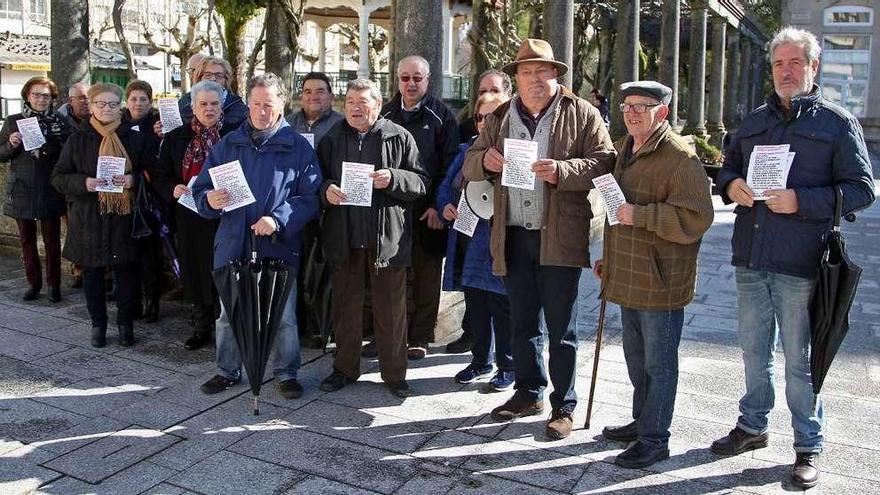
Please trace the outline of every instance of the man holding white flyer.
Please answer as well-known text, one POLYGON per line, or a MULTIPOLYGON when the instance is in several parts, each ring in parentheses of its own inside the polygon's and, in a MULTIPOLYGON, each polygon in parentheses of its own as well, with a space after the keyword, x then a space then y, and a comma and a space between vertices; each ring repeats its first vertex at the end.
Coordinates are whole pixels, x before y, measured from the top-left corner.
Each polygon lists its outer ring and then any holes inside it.
POLYGON ((669 456, 668 444, 678 381, 678 350, 684 319, 684 307, 694 298, 698 255, 702 235, 711 226, 714 214, 708 177, 695 153, 673 130, 666 120, 673 90, 655 81, 639 81, 622 84, 619 91, 620 109, 628 134, 615 144, 618 153, 614 173, 593 180, 606 202, 609 220, 605 227, 603 259, 594 262, 594 274, 601 279, 601 299, 620 305, 624 355, 630 380, 633 385, 632 421, 623 426, 605 427, 602 433, 605 438, 632 444, 614 460, 617 465, 627 468, 644 468, 669 456))
POLYGON ((746 391, 739 404, 740 415, 733 431, 711 444, 715 454, 733 455, 768 446, 768 415, 774 406, 774 355, 777 340, 781 340, 785 356, 786 399, 791 415, 796 456, 790 482, 800 488, 812 487, 819 482, 818 458, 823 448, 824 409, 821 397, 813 393, 810 369, 811 329, 808 306, 824 246, 823 240, 831 228, 838 188, 843 194, 842 211, 844 215, 869 206, 874 200, 872 169, 860 124, 847 110, 825 99, 814 82, 818 72, 821 48, 815 36, 807 31, 786 27, 775 35, 769 46, 774 93, 744 120, 726 148, 724 166, 715 179, 725 203, 736 203, 736 217, 732 242, 732 263, 735 267, 739 312, 739 340, 743 350, 746 391), (790 168, 782 185, 757 194, 755 178, 772 179, 778 169, 790 168))
MULTIPOLYGON (((245 258, 251 247, 250 238, 255 234, 257 257, 283 261, 294 279, 299 273, 302 228, 317 215, 319 208, 318 191, 322 178, 315 153, 308 141, 292 129, 283 117, 284 104, 288 94, 282 80, 271 72, 252 77, 248 85, 248 119, 236 130, 227 135, 211 148, 191 189, 201 217, 219 220, 214 247, 213 270, 223 267, 234 260, 245 258)), ((301 362, 295 307, 295 288, 285 303, 274 345, 273 371, 279 393, 288 400, 302 396, 303 390, 296 378, 301 362)), ((217 374, 200 387, 205 394, 214 394, 226 390, 241 379, 241 358, 225 307, 216 321, 217 374)), ((220 101, 212 96, 211 101, 216 103, 220 101)))
POLYGON ((485 128, 467 153, 463 167, 465 180, 494 180, 494 209, 490 245, 494 275, 503 276, 509 296, 516 392, 510 400, 491 411, 496 422, 543 413, 543 397, 548 381, 542 358, 543 346, 539 318, 542 309, 549 333, 550 375, 554 390, 550 396, 552 411, 546 429, 547 436, 553 440, 568 437, 572 428, 572 416, 577 400, 574 389, 577 345, 577 336, 570 323, 582 267, 589 266, 588 244, 591 209, 587 191, 593 187, 591 180, 612 170, 614 153, 611 141, 598 110, 558 83, 557 78, 568 71, 568 66, 553 59, 551 44, 539 39, 526 39, 521 46, 515 61, 503 67, 504 72, 516 77, 518 92, 513 99, 486 116, 485 128))
POLYGON ((336 391, 360 378, 360 361, 363 336, 363 304, 366 276, 370 277, 375 335, 382 381, 394 395, 403 399, 411 393, 407 382, 406 271, 412 260, 413 218, 414 202, 426 194, 428 175, 421 163, 415 139, 402 127, 379 116, 382 101, 378 86, 365 78, 349 81, 344 104, 345 120, 332 128, 319 143, 317 152, 324 176, 320 197, 325 208, 322 219, 322 245, 327 263, 334 272, 332 278, 331 320, 336 344, 333 372, 320 385, 322 391, 336 391))

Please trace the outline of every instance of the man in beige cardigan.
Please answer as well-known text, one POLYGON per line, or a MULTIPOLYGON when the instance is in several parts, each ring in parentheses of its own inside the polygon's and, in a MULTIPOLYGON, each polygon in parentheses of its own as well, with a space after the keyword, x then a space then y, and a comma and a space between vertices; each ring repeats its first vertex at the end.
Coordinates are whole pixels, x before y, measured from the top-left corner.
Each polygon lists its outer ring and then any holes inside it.
POLYGON ((591 179, 612 171, 614 152, 606 128, 596 108, 556 82, 569 68, 555 60, 549 42, 528 38, 522 44, 515 60, 502 68, 516 79, 518 91, 514 97, 486 117, 485 127, 466 155, 463 167, 464 178, 471 181, 488 179, 494 181, 494 215, 492 219, 490 245, 493 273, 504 278, 510 301, 512 334, 511 343, 516 376, 515 395, 492 411, 493 420, 502 421, 543 413, 544 409, 543 393, 549 382, 542 355, 544 344, 538 316, 543 310, 549 344, 549 380, 554 386, 549 398, 552 409, 545 431, 553 441, 570 435, 577 398, 574 388, 578 337, 570 324, 582 267, 589 266, 589 223, 591 212, 588 191, 592 186, 591 179), (505 142, 511 139, 537 147, 536 160, 530 165, 535 177, 532 189, 503 186, 504 169, 511 166, 504 155, 505 142))
POLYGON ((671 128, 666 119, 672 90, 652 80, 622 84, 619 92, 623 102, 617 110, 623 113, 628 135, 615 144, 618 154, 614 174, 627 201, 617 211, 618 224, 605 226, 603 259, 594 263, 594 273, 602 279, 601 298, 620 305, 624 352, 629 376, 634 388, 632 422, 624 426, 604 428, 603 434, 607 439, 634 443, 616 458, 615 463, 626 468, 642 468, 669 457, 668 442, 678 379, 678 350, 683 324, 684 308, 694 296, 698 252, 702 235, 711 226, 714 213, 707 176, 694 152, 671 128))

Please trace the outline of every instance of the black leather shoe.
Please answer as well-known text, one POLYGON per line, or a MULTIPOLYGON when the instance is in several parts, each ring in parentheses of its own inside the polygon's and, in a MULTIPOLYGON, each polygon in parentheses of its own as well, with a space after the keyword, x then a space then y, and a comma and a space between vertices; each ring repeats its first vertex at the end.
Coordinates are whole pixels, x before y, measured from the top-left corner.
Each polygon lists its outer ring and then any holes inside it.
POLYGON ((330 375, 323 380, 319 387, 320 391, 331 392, 338 391, 348 384, 354 383, 355 380, 334 369, 330 375))
POLYGON ((51 302, 55 303, 60 302, 62 298, 61 291, 60 287, 52 287, 49 294, 48 299, 51 302))
POLYGON ((232 380, 220 375, 216 375, 200 386, 200 388, 203 393, 210 395, 216 394, 224 391, 230 388, 241 380, 232 380))
POLYGON ((130 324, 118 324, 119 339, 119 343, 121 346, 128 347, 133 346, 135 342, 133 331, 133 326, 130 324))
POLYGON ((627 443, 638 439, 638 424, 634 421, 626 425, 620 426, 608 426, 603 429, 602 434, 603 437, 609 440, 627 443))
POLYGON ((303 393, 303 389, 302 387, 295 378, 278 382, 278 389, 281 395, 285 398, 291 400, 300 398, 303 393))
POLYGON ((106 346, 106 325, 101 326, 92 326, 91 339, 91 345, 96 348, 101 348, 106 346))
POLYGON ((474 343, 473 337, 470 333, 465 333, 456 340, 447 344, 446 349, 446 353, 453 354, 459 354, 468 352, 472 350, 474 343))
POLYGON ((818 467, 818 453, 796 453, 796 460, 791 473, 791 482, 796 486, 802 488, 810 488, 817 485, 819 482, 820 471, 818 467))
POLYGON ((766 433, 758 435, 753 435, 746 432, 737 426, 728 435, 713 442, 711 446, 711 451, 716 454, 723 455, 737 455, 752 450, 763 448, 767 446, 769 435, 766 433))
POLYGON ((147 323, 152 323, 156 322, 159 318, 159 299, 152 300, 148 298, 145 304, 143 310, 144 321, 147 323))
POLYGON ((210 331, 197 331, 194 335, 187 339, 184 343, 184 347, 188 350, 196 350, 202 347, 211 343, 213 339, 210 331))
POLYGON ((35 300, 39 298, 40 292, 40 288, 31 287, 23 294, 22 299, 25 301, 30 301, 35 300))
POLYGON ((643 468, 669 458, 669 449, 665 447, 654 447, 640 441, 634 444, 616 457, 614 463, 621 467, 630 469, 643 468))
POLYGON ((386 387, 390 390, 392 394, 399 398, 403 399, 409 397, 411 394, 411 390, 408 384, 404 379, 400 381, 386 383, 386 387))

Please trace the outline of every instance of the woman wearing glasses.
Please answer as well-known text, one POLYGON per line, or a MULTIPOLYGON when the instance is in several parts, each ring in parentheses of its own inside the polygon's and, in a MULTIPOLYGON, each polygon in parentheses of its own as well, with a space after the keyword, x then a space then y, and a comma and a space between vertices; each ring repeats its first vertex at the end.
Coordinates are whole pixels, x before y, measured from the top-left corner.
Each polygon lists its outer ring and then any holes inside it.
POLYGON ((4 206, 4 214, 16 220, 24 265, 29 288, 23 295, 24 300, 29 301, 38 298, 42 287, 42 276, 37 244, 37 225, 39 221, 46 255, 46 283, 49 288, 49 301, 56 302, 61 301, 60 280, 60 221, 66 209, 64 197, 50 184, 50 176, 70 130, 65 121, 54 112, 54 104, 58 95, 58 90, 54 82, 47 78, 39 76, 27 80, 21 92, 24 103, 21 113, 9 116, 4 122, 0 135, 0 161, 10 163, 4 206), (34 118, 45 143, 32 149, 25 144, 19 126, 19 120, 34 118))
POLYGON ((84 267, 84 290, 88 309, 92 323, 92 346, 99 347, 106 345, 107 316, 104 283, 104 270, 111 266, 118 282, 117 303, 117 323, 121 346, 131 346, 134 342, 132 315, 137 295, 139 249, 131 235, 135 184, 141 170, 151 167, 155 161, 154 151, 144 134, 122 125, 122 88, 112 84, 99 83, 90 87, 88 93, 91 118, 68 139, 52 175, 52 184, 70 200, 69 227, 63 253, 65 258, 84 267), (99 176, 98 166, 99 156, 103 163, 114 161, 124 163, 122 172, 99 176), (121 188, 122 192, 107 192, 111 186, 121 188))
MULTIPOLYGON (((490 390, 501 391, 509 389, 515 382, 510 337, 510 317, 508 297, 501 278, 492 274, 492 259, 489 247, 490 229, 489 220, 480 219, 472 236, 468 237, 454 229, 449 229, 442 289, 446 291, 463 291, 467 317, 474 339, 471 363, 454 376, 458 383, 470 383, 493 374, 491 356, 494 340, 495 362, 498 369, 489 381, 490 390)), ((467 150, 476 137, 468 143, 460 145, 460 152, 450 166, 443 181, 438 189, 436 207, 446 222, 452 224, 458 216, 457 206, 465 185, 461 170, 467 150)), ((506 94, 486 93, 479 97, 475 104, 473 114, 478 132, 485 128, 485 118, 510 98, 506 94)))

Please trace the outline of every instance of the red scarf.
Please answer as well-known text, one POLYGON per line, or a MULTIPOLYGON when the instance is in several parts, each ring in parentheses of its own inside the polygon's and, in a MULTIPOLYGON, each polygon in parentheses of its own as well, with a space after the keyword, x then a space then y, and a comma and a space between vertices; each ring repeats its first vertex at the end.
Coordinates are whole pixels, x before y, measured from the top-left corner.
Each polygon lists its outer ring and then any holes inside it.
POLYGON ((188 145, 185 152, 182 164, 182 180, 184 184, 187 184, 191 178, 197 176, 200 172, 210 150, 219 140, 219 130, 222 125, 222 119, 217 122, 214 126, 208 127, 199 122, 197 118, 193 118, 191 124, 192 129, 195 135, 188 145))

